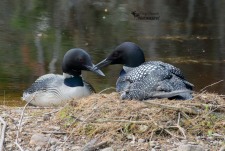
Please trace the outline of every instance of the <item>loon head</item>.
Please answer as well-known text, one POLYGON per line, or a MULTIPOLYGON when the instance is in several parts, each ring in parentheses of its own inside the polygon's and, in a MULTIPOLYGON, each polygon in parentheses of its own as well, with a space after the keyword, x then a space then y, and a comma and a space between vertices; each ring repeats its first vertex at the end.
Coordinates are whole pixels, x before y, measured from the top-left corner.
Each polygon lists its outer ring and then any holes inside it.
POLYGON ((140 65, 145 62, 144 54, 142 50, 139 46, 134 43, 130 42, 123 42, 123 43, 116 47, 112 53, 105 59, 100 62, 96 65, 96 69, 97 67, 98 69, 111 64, 120 64, 124 65, 128 67, 136 67, 140 65))
POLYGON ((79 75, 81 74, 81 70, 84 70, 91 71, 99 75, 104 76, 104 73, 100 70, 95 68, 95 66, 92 62, 90 55, 84 50, 79 48, 76 48, 68 50, 64 56, 62 64, 62 69, 63 73, 65 73, 71 75, 79 75))

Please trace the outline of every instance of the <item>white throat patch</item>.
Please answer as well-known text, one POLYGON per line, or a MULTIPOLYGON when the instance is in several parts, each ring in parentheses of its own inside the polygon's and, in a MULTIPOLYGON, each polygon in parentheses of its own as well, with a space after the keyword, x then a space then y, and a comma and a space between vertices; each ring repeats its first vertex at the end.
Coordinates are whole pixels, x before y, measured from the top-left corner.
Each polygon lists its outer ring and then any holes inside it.
POLYGON ((63 77, 66 78, 70 78, 74 76, 66 73, 63 73, 63 77))

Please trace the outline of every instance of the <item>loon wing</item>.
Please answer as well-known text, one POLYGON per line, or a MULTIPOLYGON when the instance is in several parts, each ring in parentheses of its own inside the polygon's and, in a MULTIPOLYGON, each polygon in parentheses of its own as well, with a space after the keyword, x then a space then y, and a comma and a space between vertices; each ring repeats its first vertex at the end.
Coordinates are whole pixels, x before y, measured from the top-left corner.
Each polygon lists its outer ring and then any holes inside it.
POLYGON ((143 100, 151 98, 167 98, 179 96, 182 99, 189 99, 192 97, 190 93, 191 93, 191 89, 190 89, 186 86, 187 82, 180 77, 182 76, 176 76, 178 75, 172 73, 171 70, 173 69, 170 70, 162 66, 149 63, 146 63, 134 69, 118 79, 117 84, 117 91, 122 92, 121 98, 124 99, 134 99, 143 100), (186 92, 185 94, 184 96, 184 92, 186 92))
POLYGON ((153 92, 152 95, 153 98, 172 98, 176 96, 188 93, 192 93, 192 91, 187 89, 185 90, 177 90, 170 92, 153 92))
POLYGON ((187 88, 192 90, 194 86, 194 85, 186 80, 185 79, 183 74, 180 69, 170 64, 159 61, 148 61, 150 62, 146 62, 146 64, 150 64, 163 67, 166 71, 167 70, 178 77, 181 78, 181 79, 185 84, 187 88))
POLYGON ((61 75, 51 74, 48 74, 44 75, 38 78, 28 89, 23 92, 25 93, 29 93, 29 94, 39 91, 45 91, 49 88, 51 87, 49 86, 54 87, 54 85, 56 86, 60 83, 58 83, 59 81, 63 82, 63 80, 59 80, 59 79, 63 79, 63 76, 61 75))
POLYGON ((164 68, 164 69, 169 71, 170 72, 183 79, 184 79, 184 76, 180 69, 170 64, 159 61, 148 61, 150 62, 146 62, 146 64, 152 64, 150 65, 160 66, 164 68))
MULTIPOLYGON (((134 68, 125 74, 121 75, 118 79, 116 84, 116 88, 118 92, 123 91, 129 87, 129 85, 133 83, 138 84, 144 84, 144 83, 150 86, 154 86, 156 83, 157 82, 164 80, 162 79, 167 79, 171 78, 172 75, 171 74, 168 70, 164 70, 161 66, 157 66, 152 64, 143 64, 139 66, 134 68), (148 81, 145 81, 146 80, 148 81)), ((142 88, 145 86, 141 86, 142 88)))

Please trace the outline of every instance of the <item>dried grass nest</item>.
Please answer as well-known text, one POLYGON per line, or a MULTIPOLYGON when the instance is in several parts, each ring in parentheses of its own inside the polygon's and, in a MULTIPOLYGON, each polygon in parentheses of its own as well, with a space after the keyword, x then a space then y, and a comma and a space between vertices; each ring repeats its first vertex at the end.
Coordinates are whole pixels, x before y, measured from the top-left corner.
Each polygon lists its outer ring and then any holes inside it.
POLYGON ((185 101, 162 99, 157 99, 146 101, 124 100, 120 100, 118 93, 112 93, 110 94, 95 94, 79 100, 67 105, 58 112, 56 114, 56 122, 62 126, 64 130, 68 132, 72 136, 84 136, 90 138, 101 138, 101 140, 112 141, 124 141, 130 136, 134 136, 136 139, 141 138, 146 140, 159 139, 167 139, 171 137, 179 139, 190 139, 197 136, 204 136, 216 134, 223 136, 225 135, 225 97, 214 94, 208 93, 195 94, 194 99, 192 100, 185 101))

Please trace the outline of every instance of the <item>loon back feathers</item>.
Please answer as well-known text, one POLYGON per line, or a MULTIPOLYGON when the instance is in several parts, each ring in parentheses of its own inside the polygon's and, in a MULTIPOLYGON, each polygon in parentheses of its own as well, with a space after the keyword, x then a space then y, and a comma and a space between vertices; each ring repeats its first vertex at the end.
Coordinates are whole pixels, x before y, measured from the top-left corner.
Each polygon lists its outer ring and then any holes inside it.
POLYGON ((45 91, 52 87, 58 86, 61 85, 63 80, 62 81, 63 77, 61 75, 53 74, 47 74, 45 75, 44 75, 40 77, 26 90, 23 92, 26 93, 31 94, 38 91, 45 91), (60 81, 61 83, 61 84, 59 83, 60 81))
POLYGON ((147 76, 150 75, 152 76, 152 80, 156 79, 160 80, 162 79, 171 77, 171 72, 163 66, 160 66, 155 63, 152 64, 151 62, 146 62, 141 65, 137 67, 133 68, 130 69, 132 70, 125 70, 126 74, 125 76, 127 80, 128 80, 132 82, 136 81, 140 81, 147 76))
POLYGON ((124 99, 133 99, 144 100, 150 98, 156 98, 154 97, 161 98, 172 98, 176 96, 178 96, 182 98, 183 99, 189 99, 192 97, 189 95, 191 91, 192 90, 188 87, 192 88, 192 84, 188 85, 188 82, 182 78, 183 76, 180 70, 177 68, 171 65, 158 61, 149 61, 151 62, 146 62, 139 66, 128 72, 124 75, 119 77, 117 81, 117 90, 118 92, 122 92, 121 98, 124 99))
POLYGON ((187 87, 187 88, 192 90, 194 86, 194 85, 186 80, 185 79, 183 74, 180 69, 170 64, 159 61, 151 61, 147 62, 143 63, 143 64, 147 63, 145 64, 150 64, 163 67, 166 71, 167 70, 178 77, 181 78, 181 79, 185 84, 187 87))
POLYGON ((93 91, 95 91, 92 89, 94 89, 91 85, 84 81, 82 79, 80 76, 76 76, 69 78, 64 78, 64 76, 57 74, 47 74, 38 78, 28 89, 23 92, 28 93, 30 94, 39 91, 48 91, 50 89, 56 89, 61 86, 64 85, 70 87, 83 86, 85 84, 87 86, 91 87, 90 90, 93 91))
POLYGON ((163 61, 149 61, 142 64, 152 64, 150 65, 160 66, 169 71, 177 76, 181 78, 184 78, 184 76, 180 69, 170 64, 162 62, 163 61))
POLYGON ((163 68, 159 66, 152 65, 147 63, 145 63, 141 65, 130 70, 123 75, 119 77, 116 84, 118 93, 119 92, 122 91, 128 91, 128 87, 130 91, 131 86, 135 89, 141 90, 142 88, 143 87, 139 85, 143 85, 144 86, 143 89, 147 86, 148 85, 152 87, 153 88, 157 82, 161 81, 164 79, 170 79, 171 77, 171 76, 168 71, 169 70, 163 70, 163 68), (139 88, 134 88, 137 87, 139 88), (146 86, 145 85, 146 82, 146 86))

